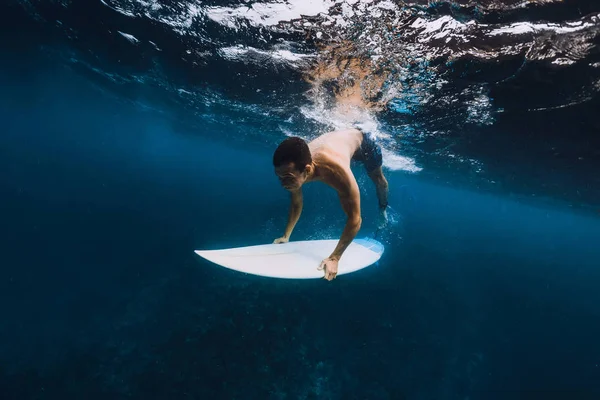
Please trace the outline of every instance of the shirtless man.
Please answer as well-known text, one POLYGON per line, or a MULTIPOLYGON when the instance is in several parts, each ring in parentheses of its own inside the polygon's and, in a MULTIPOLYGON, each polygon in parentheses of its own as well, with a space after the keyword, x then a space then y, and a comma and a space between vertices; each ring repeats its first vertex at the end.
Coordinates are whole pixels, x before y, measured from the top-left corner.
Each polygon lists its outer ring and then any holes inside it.
POLYGON ((362 224, 359 188, 350 167, 351 159, 363 162, 369 176, 375 184, 382 218, 386 218, 388 191, 388 183, 382 172, 382 157, 380 147, 366 134, 357 129, 328 132, 309 143, 298 137, 291 137, 284 140, 274 152, 273 161, 275 172, 284 188, 291 193, 291 205, 287 225, 283 236, 275 240, 274 243, 287 243, 300 215, 303 207, 302 186, 305 182, 318 181, 326 183, 337 191, 343 209, 348 218, 338 244, 329 257, 322 261, 318 269, 325 270, 324 278, 330 281, 336 277, 338 269, 338 263, 343 253, 355 237, 362 224))

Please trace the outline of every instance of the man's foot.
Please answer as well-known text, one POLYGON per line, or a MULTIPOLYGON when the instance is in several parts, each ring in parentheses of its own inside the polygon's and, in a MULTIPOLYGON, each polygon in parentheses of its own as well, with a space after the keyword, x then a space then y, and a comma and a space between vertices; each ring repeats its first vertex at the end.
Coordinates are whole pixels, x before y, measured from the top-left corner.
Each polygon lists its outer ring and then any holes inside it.
POLYGON ((377 228, 380 229, 384 229, 388 224, 389 223, 388 214, 387 209, 388 211, 388 207, 385 208, 380 210, 378 219, 377 228))
POLYGON ((393 209, 389 205, 384 209, 380 210, 377 223, 377 227, 375 231, 374 238, 380 242, 389 244, 394 237, 403 237, 403 221, 401 216, 393 209))

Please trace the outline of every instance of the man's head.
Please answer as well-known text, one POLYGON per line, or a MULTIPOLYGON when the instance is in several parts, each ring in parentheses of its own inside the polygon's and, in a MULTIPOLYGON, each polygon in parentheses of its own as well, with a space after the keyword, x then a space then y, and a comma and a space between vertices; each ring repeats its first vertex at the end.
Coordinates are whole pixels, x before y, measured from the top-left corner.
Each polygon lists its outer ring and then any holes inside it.
POLYGON ((283 187, 288 190, 294 190, 300 188, 305 181, 312 168, 312 157, 307 143, 302 139, 298 137, 289 137, 282 142, 277 148, 274 153, 273 160, 275 171, 283 187))

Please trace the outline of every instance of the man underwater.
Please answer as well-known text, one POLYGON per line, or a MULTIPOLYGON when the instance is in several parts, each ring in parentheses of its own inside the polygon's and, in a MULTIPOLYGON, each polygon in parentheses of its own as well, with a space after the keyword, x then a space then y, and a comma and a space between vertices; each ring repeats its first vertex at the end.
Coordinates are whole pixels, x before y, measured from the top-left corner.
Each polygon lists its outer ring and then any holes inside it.
POLYGON ((325 133, 309 143, 298 137, 289 137, 279 144, 273 155, 273 166, 282 186, 291 193, 291 204, 286 228, 283 236, 275 240, 274 243, 287 243, 300 216, 303 206, 302 185, 307 182, 320 181, 334 188, 338 193, 342 208, 348 218, 338 244, 329 257, 322 261, 318 269, 325 270, 324 278, 330 281, 336 277, 340 258, 355 237, 362 224, 359 187, 349 165, 353 159, 362 162, 371 180, 375 183, 381 216, 385 220, 387 220, 386 210, 388 205, 388 183, 383 174, 381 148, 366 134, 357 129, 348 129, 325 133))

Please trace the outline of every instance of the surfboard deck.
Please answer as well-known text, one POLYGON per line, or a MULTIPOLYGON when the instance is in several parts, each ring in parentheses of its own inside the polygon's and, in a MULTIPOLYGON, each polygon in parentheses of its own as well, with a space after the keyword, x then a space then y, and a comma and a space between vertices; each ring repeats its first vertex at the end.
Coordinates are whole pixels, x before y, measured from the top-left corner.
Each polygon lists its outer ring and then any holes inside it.
MULTIPOLYGON (((327 258, 335 248, 339 240, 328 239, 324 240, 316 240, 296 241, 279 244, 267 244, 215 250, 194 250, 198 256, 222 267, 249 274, 273 278, 294 279, 315 279, 324 277, 324 272, 317 269, 323 259, 327 258)), ((338 264, 338 276, 351 273, 373 265, 379 260, 384 251, 384 246, 379 242, 370 238, 361 238, 353 241, 347 248, 338 264)))

